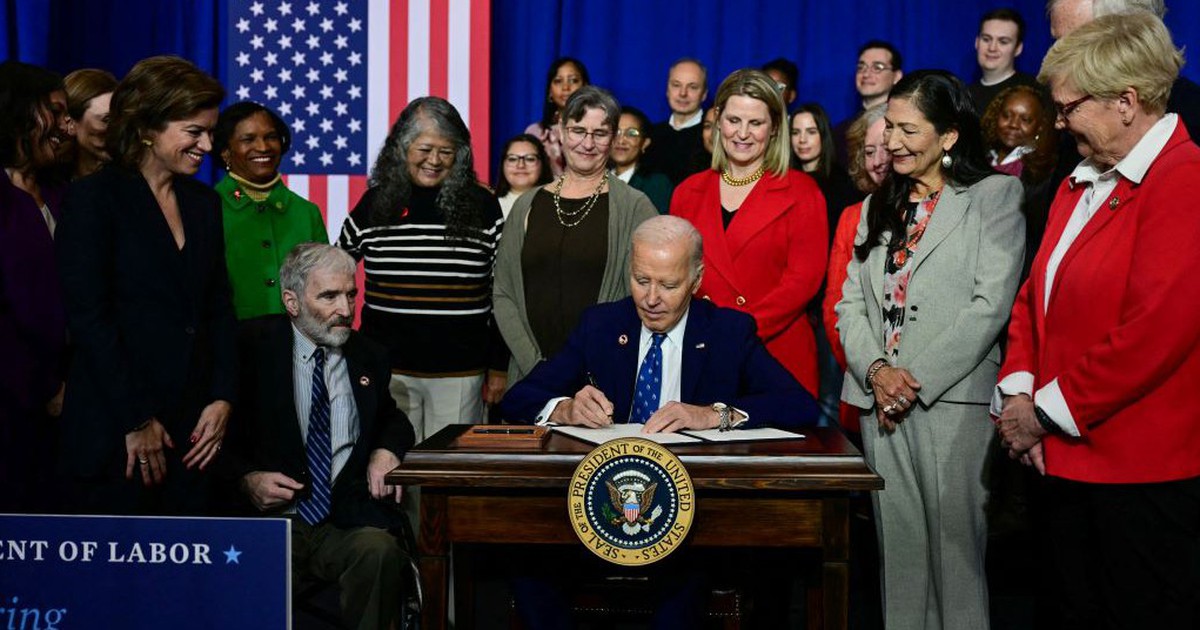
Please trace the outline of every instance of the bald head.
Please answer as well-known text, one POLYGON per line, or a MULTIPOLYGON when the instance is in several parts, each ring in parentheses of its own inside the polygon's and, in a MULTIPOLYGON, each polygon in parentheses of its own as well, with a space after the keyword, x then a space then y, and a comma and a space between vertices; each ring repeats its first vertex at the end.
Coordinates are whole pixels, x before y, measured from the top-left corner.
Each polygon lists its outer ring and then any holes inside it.
POLYGON ((1050 21, 1052 38, 1058 39, 1068 34, 1097 17, 1141 11, 1149 12, 1160 18, 1164 17, 1166 9, 1164 0, 1047 0, 1047 12, 1050 21))

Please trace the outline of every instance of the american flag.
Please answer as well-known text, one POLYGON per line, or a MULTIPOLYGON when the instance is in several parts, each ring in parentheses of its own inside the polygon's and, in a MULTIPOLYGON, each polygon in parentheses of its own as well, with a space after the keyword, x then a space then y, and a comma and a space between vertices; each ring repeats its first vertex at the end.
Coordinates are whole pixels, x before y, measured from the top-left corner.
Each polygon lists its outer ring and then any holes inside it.
POLYGON ((289 125, 293 135, 292 149, 281 166, 288 187, 321 207, 332 243, 340 231, 342 222, 366 189, 367 174, 395 118, 411 99, 427 95, 442 96, 454 104, 471 130, 478 175, 487 180, 491 0, 230 0, 226 30, 228 46, 227 88, 236 100, 253 100, 274 109, 289 125))

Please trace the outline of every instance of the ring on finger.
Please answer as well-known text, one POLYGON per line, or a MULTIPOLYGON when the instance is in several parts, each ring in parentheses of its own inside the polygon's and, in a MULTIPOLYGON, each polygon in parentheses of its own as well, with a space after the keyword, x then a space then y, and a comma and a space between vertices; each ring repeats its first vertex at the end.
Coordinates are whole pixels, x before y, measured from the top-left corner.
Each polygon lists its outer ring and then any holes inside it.
POLYGON ((139 458, 138 460, 141 465, 147 465, 149 461, 147 458, 139 458))
POLYGON ((896 402, 897 406, 904 406, 908 404, 908 400, 903 396, 899 396, 896 402))

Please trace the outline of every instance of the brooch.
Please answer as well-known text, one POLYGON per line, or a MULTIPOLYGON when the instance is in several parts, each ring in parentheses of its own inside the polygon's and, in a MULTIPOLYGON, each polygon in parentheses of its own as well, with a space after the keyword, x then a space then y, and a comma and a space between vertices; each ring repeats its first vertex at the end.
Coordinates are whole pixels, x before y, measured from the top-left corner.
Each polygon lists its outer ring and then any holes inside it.
POLYGON ((629 340, 627 335, 623 334, 621 334, 618 338, 618 344, 622 346, 623 346, 627 345, 629 340))
POLYGON ((365 387, 370 385, 371 381, 369 377, 365 375, 361 377, 359 381, 361 386, 365 387))
POLYGON ((1118 196, 1114 196, 1109 202, 1108 206, 1109 206, 1110 211, 1115 211, 1118 207, 1120 201, 1118 196))

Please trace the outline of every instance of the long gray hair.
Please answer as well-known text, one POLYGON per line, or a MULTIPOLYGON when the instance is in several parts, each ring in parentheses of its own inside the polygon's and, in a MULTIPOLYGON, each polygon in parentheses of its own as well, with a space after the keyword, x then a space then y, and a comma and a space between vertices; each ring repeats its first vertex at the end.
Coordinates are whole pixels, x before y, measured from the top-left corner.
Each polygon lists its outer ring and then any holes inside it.
POLYGON ((452 104, 440 97, 429 96, 416 99, 409 103, 396 120, 372 169, 368 183, 369 187, 378 189, 370 212, 377 223, 388 224, 396 222, 411 199, 412 183, 407 164, 408 149, 422 132, 432 132, 451 142, 455 148, 454 163, 437 197, 437 206, 444 212, 448 237, 464 237, 485 229, 484 208, 474 200, 478 183, 475 175, 469 130, 452 104))

